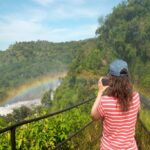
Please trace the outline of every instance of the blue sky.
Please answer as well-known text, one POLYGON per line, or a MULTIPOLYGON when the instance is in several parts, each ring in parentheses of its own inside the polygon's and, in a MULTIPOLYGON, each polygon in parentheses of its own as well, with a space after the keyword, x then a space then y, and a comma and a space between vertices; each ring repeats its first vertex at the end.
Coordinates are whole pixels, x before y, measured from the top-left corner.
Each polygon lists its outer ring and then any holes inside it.
POLYGON ((18 41, 44 40, 56 42, 66 41, 79 40, 88 38, 95 37, 95 31, 98 26, 98 18, 102 16, 103 17, 112 12, 112 8, 118 5, 123 0, 0 0, 0 50, 4 50, 8 48, 10 44, 12 44, 18 41))

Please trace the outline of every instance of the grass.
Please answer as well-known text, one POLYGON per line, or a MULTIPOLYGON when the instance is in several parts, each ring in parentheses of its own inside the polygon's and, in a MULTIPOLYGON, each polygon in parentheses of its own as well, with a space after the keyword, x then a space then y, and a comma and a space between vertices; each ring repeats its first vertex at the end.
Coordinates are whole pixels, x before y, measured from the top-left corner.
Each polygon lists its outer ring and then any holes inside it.
POLYGON ((143 127, 140 121, 137 122, 136 131, 136 139, 138 147, 138 150, 150 150, 150 133, 147 132, 143 127))
POLYGON ((140 112, 140 118, 143 122, 148 130, 150 131, 150 110, 145 108, 142 108, 140 112))
POLYGON ((102 131, 102 127, 101 129, 102 126, 100 122, 93 122, 92 124, 81 132, 82 133, 72 139, 71 142, 71 144, 72 142, 74 146, 73 150, 99 150, 100 148, 100 139, 102 131))

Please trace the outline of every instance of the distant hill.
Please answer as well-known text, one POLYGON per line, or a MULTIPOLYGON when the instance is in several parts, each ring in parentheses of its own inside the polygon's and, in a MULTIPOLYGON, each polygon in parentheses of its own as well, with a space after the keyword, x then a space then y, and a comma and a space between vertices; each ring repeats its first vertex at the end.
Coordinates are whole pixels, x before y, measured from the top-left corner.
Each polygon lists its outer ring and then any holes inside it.
POLYGON ((87 49, 91 47, 95 47, 96 44, 95 39, 87 39, 89 40, 75 41, 58 43, 54 43, 46 41, 41 41, 21 42, 17 42, 9 47, 6 51, 1 51, 0 54, 0 99, 1 99, 6 96, 7 96, 7 90, 8 90, 26 82, 27 81, 46 74, 53 73, 62 72, 60 71, 68 70, 68 67, 73 60, 78 50, 87 49))

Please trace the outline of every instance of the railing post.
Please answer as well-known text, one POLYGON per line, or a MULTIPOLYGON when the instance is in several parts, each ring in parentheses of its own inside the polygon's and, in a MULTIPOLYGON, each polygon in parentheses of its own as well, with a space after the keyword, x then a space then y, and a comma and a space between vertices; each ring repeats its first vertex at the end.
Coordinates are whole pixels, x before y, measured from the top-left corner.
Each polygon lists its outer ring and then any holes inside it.
POLYGON ((12 150, 16 150, 16 141, 15 132, 16 128, 15 127, 11 129, 11 144, 12 150))

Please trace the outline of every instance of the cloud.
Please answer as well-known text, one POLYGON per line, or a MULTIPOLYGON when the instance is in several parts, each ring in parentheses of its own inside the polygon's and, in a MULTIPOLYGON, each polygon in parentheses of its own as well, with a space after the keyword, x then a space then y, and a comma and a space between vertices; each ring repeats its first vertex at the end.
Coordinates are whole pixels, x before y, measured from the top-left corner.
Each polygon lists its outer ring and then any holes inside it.
POLYGON ((94 37, 95 35, 95 31, 97 28, 97 24, 90 24, 86 25, 72 28, 52 28, 48 30, 45 30, 45 28, 40 36, 43 39, 50 39, 48 40, 58 42, 65 41, 76 40, 90 38, 90 37, 94 37), (48 34, 45 34, 46 33, 48 34))
POLYGON ((4 16, 0 16, 0 27, 1 25, 0 32, 0 40, 14 40, 12 41, 16 40, 17 41, 25 39, 26 35, 30 35, 29 38, 29 40, 32 34, 33 34, 34 37, 35 33, 39 31, 42 27, 42 23, 45 18, 46 20, 46 15, 44 11, 38 10, 31 10, 27 12, 25 13, 27 14, 9 14, 4 16), (33 15, 30 15, 31 14, 33 15))
POLYGON ((33 5, 26 8, 22 9, 20 13, 14 11, 13 13, 11 12, 4 15, 0 14, 0 48, 6 49, 11 42, 11 44, 16 41, 20 41, 41 40, 45 40, 57 42, 73 40, 77 40, 89 38, 95 36, 95 32, 98 26, 97 20, 100 13, 97 7, 89 6, 85 5, 87 0, 31 0, 40 5, 41 6, 33 5), (74 24, 71 23, 74 22, 74 24))
POLYGON ((41 5, 46 6, 54 2, 56 0, 32 0, 35 2, 41 5))
POLYGON ((97 25, 91 25, 91 24, 73 27, 51 27, 49 26, 45 27, 44 28, 42 24, 37 24, 36 22, 23 20, 13 20, 8 23, 10 24, 4 23, 0 23, 1 28, 0 29, 0 34, 1 32, 0 38, 1 42, 3 39, 4 41, 9 39, 11 41, 35 40, 40 39, 55 41, 60 41, 71 40, 69 39, 70 37, 72 41, 74 36, 74 39, 80 39, 80 37, 82 37, 86 38, 86 36, 94 36, 94 33, 97 27, 97 25))
POLYGON ((69 19, 69 18, 73 19, 88 18, 94 18, 98 17, 99 13, 97 12, 99 11, 91 8, 86 8, 82 7, 74 9, 75 8, 69 7, 68 8, 65 6, 60 6, 60 7, 54 10, 52 14, 53 14, 51 17, 53 16, 54 18, 65 19, 69 19))
POLYGON ((89 6, 83 5, 86 4, 86 0, 32 0, 35 2, 43 6, 47 6, 43 10, 46 12, 50 19, 67 19, 72 18, 70 19, 89 17, 97 17, 99 14, 99 10, 95 8, 89 6))
POLYGON ((50 4, 56 4, 58 7, 60 4, 69 5, 81 5, 85 4, 86 0, 31 0, 34 2, 40 5, 44 6, 48 6, 50 4))
POLYGON ((85 4, 87 0, 63 0, 63 3, 66 5, 74 5, 72 6, 77 5, 81 5, 85 4))
MULTIPOLYGON (((96 36, 95 35, 95 31, 98 25, 96 24, 90 24, 82 25, 80 24, 76 26, 67 27, 47 25, 44 24, 44 20, 47 20, 49 16, 48 15, 45 11, 39 10, 32 10, 27 13, 23 16, 11 15, 4 16, 0 16, 0 27, 1 25, 0 32, 0 45, 0 49, 6 49, 8 46, 8 44, 11 44, 17 41, 22 41, 41 40, 46 40, 56 42, 66 41, 84 39, 92 37, 96 36), (32 16, 28 15, 32 12, 32 16)), ((72 17, 76 14, 71 14, 72 17)), ((65 17, 66 19, 65 13, 63 17, 64 18, 65 17)))

